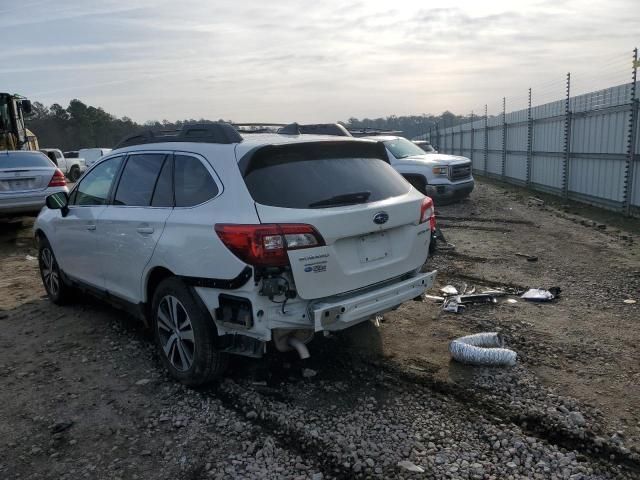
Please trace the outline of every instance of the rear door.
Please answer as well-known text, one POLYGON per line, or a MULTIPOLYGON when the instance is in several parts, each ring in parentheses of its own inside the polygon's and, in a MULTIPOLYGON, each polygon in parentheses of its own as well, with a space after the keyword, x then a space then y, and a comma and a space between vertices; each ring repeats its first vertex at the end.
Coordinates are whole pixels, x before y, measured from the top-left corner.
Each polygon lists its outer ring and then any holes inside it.
POLYGON ((256 153, 250 161, 240 163, 245 182, 256 203, 256 209, 262 223, 303 223, 312 225, 324 238, 326 246, 288 252, 297 291, 300 296, 307 299, 320 298, 360 289, 410 272, 422 266, 427 257, 428 237, 428 224, 420 224, 421 208, 424 197, 418 193, 384 160, 376 148, 357 142, 350 145, 321 142, 313 144, 300 144, 271 149, 265 154, 256 153))
POLYGON ((101 254, 101 269, 106 290, 136 304, 141 299, 140 280, 144 268, 150 259, 157 243, 164 229, 165 223, 173 207, 173 196, 172 181, 173 157, 171 153, 163 152, 129 154, 123 169, 111 203, 102 213, 98 222, 99 235, 97 241, 97 247, 101 254))
POLYGON ((98 288, 104 288, 104 283, 101 269, 103 263, 100 252, 97 247, 97 238, 102 234, 97 227, 98 218, 105 208, 116 177, 124 157, 119 155, 104 161, 87 173, 71 194, 69 201, 69 210, 66 216, 61 215, 53 221, 55 234, 52 238, 54 251, 61 267, 65 273, 75 278, 98 288))
POLYGON ((54 173, 54 166, 50 160, 43 154, 39 152, 18 152, 12 153, 0 154, 0 196, 6 196, 6 197, 39 192, 46 189, 54 173))

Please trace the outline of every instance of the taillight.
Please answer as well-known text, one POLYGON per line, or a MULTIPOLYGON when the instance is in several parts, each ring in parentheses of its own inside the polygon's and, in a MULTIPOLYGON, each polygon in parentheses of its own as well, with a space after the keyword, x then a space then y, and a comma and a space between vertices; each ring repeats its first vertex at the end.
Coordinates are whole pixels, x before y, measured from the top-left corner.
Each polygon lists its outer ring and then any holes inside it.
POLYGON ((271 224, 249 225, 227 224, 215 224, 215 230, 222 242, 239 258, 248 264, 255 266, 285 266, 289 265, 287 250, 292 250, 316 247, 325 245, 324 239, 312 226, 305 224, 271 224))
POLYGON ((53 176, 50 181, 48 185, 48 187, 57 187, 66 186, 66 181, 65 177, 63 173, 60 169, 56 169, 53 176))
POLYGON ((421 224, 429 221, 430 225, 430 230, 435 231, 436 227, 435 208, 434 210, 433 200, 429 197, 425 197, 422 203, 420 213, 420 222, 421 224))

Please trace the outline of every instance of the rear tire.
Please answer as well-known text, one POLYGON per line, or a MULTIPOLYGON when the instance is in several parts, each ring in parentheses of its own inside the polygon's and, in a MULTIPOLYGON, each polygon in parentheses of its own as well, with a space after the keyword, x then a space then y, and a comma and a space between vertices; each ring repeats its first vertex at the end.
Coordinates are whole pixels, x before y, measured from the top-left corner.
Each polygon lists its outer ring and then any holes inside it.
POLYGON ((215 346, 217 333, 214 322, 209 313, 195 296, 194 292, 176 277, 170 277, 161 282, 153 295, 151 323, 157 348, 162 362, 171 375, 185 385, 196 386, 208 383, 224 373, 228 362, 228 354, 218 351, 215 346))
POLYGON ((74 183, 79 179, 80 175, 80 170, 78 166, 74 165, 75 166, 72 166, 67 176, 70 182, 74 183))
POLYGON ((39 242, 39 248, 38 259, 41 277, 43 284, 49 298, 54 304, 61 305, 68 303, 72 300, 74 291, 72 287, 66 284, 63 279, 59 266, 50 244, 45 237, 40 237, 39 242))

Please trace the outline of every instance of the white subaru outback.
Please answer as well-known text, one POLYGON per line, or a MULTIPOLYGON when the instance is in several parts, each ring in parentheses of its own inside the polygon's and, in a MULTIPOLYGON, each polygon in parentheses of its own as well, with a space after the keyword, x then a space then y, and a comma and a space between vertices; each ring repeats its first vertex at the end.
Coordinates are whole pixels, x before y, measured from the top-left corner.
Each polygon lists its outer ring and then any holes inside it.
POLYGON ((222 373, 229 353, 261 357, 270 341, 278 351, 296 350, 303 358, 309 355, 305 344, 319 331, 338 331, 369 319, 423 293, 434 282, 435 272, 420 273, 427 256, 434 211, 431 199, 414 190, 390 165, 380 143, 364 140, 315 136, 293 137, 274 134, 241 136, 231 125, 220 123, 189 126, 174 134, 147 133, 125 139, 119 147, 90 168, 70 193, 50 195, 34 226, 43 283, 53 303, 69 302, 78 291, 88 291, 137 313, 152 328, 163 363, 174 377, 189 385, 203 384, 222 373))

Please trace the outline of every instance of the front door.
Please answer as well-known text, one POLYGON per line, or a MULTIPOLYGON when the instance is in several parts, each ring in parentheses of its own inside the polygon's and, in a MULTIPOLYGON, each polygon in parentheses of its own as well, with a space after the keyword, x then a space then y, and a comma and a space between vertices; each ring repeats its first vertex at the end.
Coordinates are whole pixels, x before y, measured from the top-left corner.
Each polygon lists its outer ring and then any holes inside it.
POLYGON ((104 284, 101 269, 102 260, 100 252, 97 248, 97 238, 104 233, 98 229, 98 219, 105 209, 109 198, 109 194, 123 159, 122 155, 104 161, 91 170, 71 193, 69 201, 69 210, 67 215, 58 217, 54 222, 56 244, 52 245, 59 264, 64 273, 75 279, 89 284, 102 289, 104 284))

